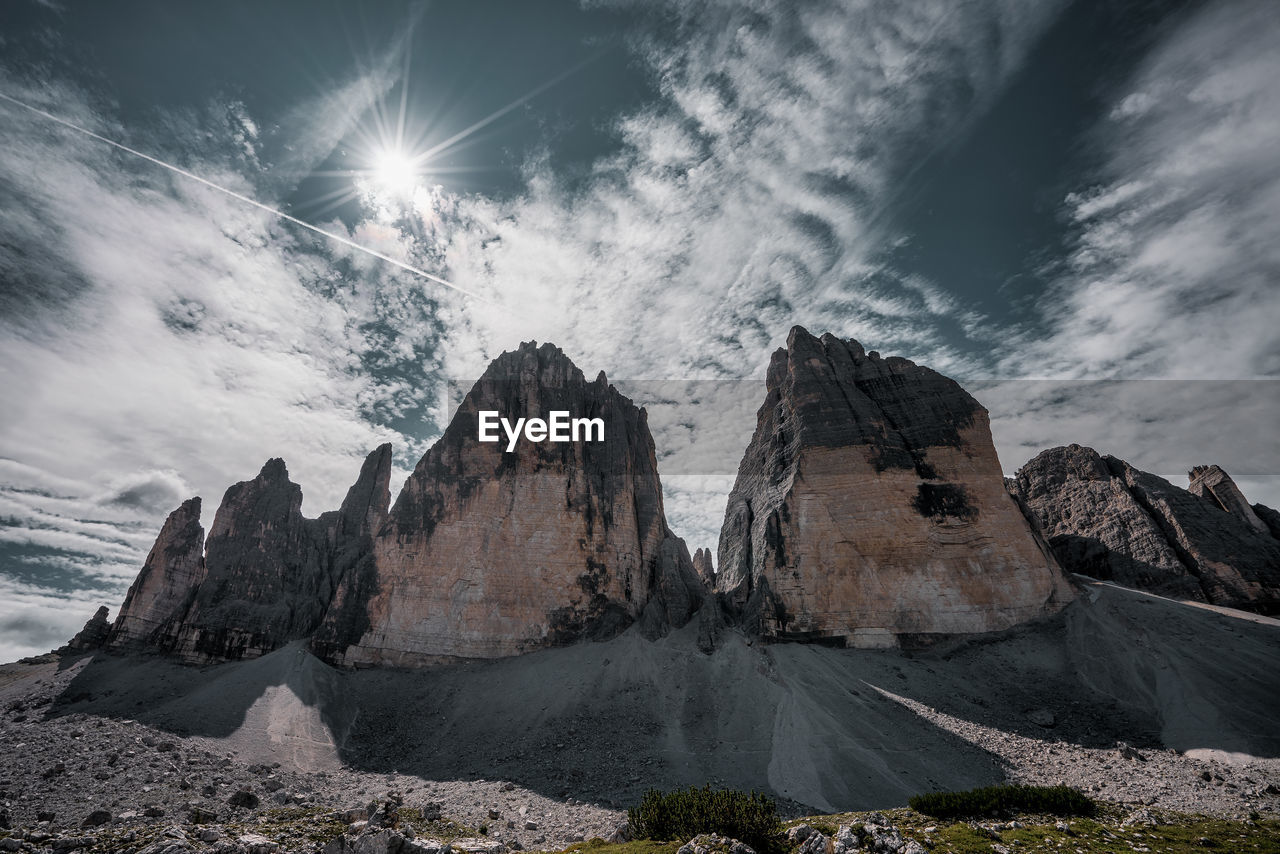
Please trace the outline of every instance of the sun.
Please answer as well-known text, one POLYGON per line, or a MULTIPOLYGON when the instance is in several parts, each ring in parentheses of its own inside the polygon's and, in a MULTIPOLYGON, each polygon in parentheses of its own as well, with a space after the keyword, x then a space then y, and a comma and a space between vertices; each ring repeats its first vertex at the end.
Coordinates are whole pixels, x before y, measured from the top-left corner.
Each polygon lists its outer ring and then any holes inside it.
POLYGON ((415 159, 396 149, 384 149, 376 154, 373 161, 372 178, 375 185, 384 192, 398 196, 409 196, 418 187, 420 175, 415 159))

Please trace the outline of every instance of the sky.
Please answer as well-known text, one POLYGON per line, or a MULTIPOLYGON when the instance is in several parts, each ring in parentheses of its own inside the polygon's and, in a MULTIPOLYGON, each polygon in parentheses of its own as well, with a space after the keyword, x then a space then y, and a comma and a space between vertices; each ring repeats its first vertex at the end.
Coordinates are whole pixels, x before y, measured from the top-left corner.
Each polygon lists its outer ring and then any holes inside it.
POLYGON ((1106 0, 554 2, 93 2, 9 0, 0 12, 0 661, 48 650, 66 641, 101 603, 116 610, 167 513, 192 494, 204 497, 206 527, 225 488, 282 455, 312 517, 337 506, 369 449, 393 442, 397 485, 440 433, 458 396, 496 355, 529 340, 557 343, 590 378, 600 371, 650 412, 669 521, 691 548, 715 546, 726 496, 754 425, 769 357, 796 323, 927 365, 957 379, 986 406, 1006 474, 1046 447, 1078 441, 1184 484, 1191 465, 1223 464, 1252 500, 1280 506, 1280 461, 1272 432, 1280 414, 1280 88, 1280 6, 1268 0, 1129 2, 1106 0))

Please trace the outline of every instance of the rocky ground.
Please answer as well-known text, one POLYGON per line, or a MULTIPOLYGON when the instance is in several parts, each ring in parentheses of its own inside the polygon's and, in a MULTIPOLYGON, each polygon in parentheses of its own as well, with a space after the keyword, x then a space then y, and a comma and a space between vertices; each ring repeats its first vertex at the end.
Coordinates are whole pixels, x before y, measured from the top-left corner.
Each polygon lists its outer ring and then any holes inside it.
POLYGON ((1055 736, 1056 715, 1048 709, 1032 709, 1026 717, 1044 731, 1037 738, 963 720, 903 697, 895 699, 940 727, 1000 758, 1008 766, 1010 782, 1049 786, 1068 785, 1094 797, 1129 805, 1156 805, 1174 811, 1241 817, 1260 810, 1280 815, 1280 761, 1210 752, 1194 756, 1161 747, 1137 748, 1123 742, 1105 746, 1084 746, 1055 736))
MULTIPOLYGON (((501 779, 427 780, 407 774, 362 772, 348 767, 305 771, 220 750, 217 739, 178 736, 131 720, 58 711, 76 670, 50 658, 3 667, 0 742, 7 748, 0 772, 0 799, 9 825, 35 834, 31 846, 40 847, 40 834, 61 834, 73 842, 91 831, 85 824, 128 829, 144 838, 173 829, 168 839, 190 845, 206 836, 215 845, 292 820, 304 819, 333 836, 353 819, 369 818, 370 806, 398 802, 419 833, 452 836, 455 848, 561 849, 579 840, 611 836, 625 820, 625 812, 566 797, 551 797, 501 779)), ((1055 737, 1052 711, 1032 710, 1042 735, 1033 737, 965 721, 908 698, 888 696, 957 737, 979 745, 1008 765, 1013 780, 1046 784, 1067 783, 1093 795, 1134 808, 1155 804, 1162 809, 1244 818, 1251 813, 1280 816, 1280 771, 1275 760, 1190 756, 1165 749, 1083 746, 1055 737)), ((790 814, 806 812, 802 805, 790 804, 790 814)))
MULTIPOLYGON (((300 809, 312 814, 367 814, 369 805, 396 798, 418 815, 445 817, 456 822, 458 833, 504 843, 510 847, 561 847, 589 836, 608 836, 625 817, 618 812, 571 799, 555 800, 502 781, 427 781, 403 775, 363 773, 348 770, 305 772, 272 764, 256 764, 206 748, 204 739, 179 737, 133 722, 74 714, 45 720, 52 697, 46 694, 22 703, 11 703, 0 718, 0 740, 7 755, 0 772, 0 798, 11 826, 70 831, 100 821, 130 824, 185 825, 195 820, 216 827, 224 823, 250 828, 273 810, 300 809)), ((57 689, 56 677, 42 687, 57 689)))
MULTIPOLYGON (((1274 664, 1280 628, 1271 621, 1190 608, 1147 596, 1103 589, 1085 597, 1056 622, 995 639, 917 654, 834 650, 798 644, 756 645, 728 634, 713 656, 701 653, 693 636, 656 642, 628 636, 520 657, 422 672, 332 670, 298 647, 237 664, 192 669, 157 656, 49 655, 0 668, 0 851, 102 850, 269 854, 273 845, 310 854, 341 836, 331 854, 422 854, 447 842, 456 850, 562 850, 583 840, 615 837, 629 807, 650 787, 668 790, 692 784, 744 789, 769 786, 787 819, 844 808, 901 807, 911 794, 1011 781, 1072 786, 1113 806, 1113 836, 1125 817, 1142 812, 1204 814, 1225 837, 1280 819, 1280 748, 1277 744, 1274 664)), ((1049 829, 1057 850, 1072 850, 1066 835, 1049 829)), ((661 854, 637 843, 615 854, 661 854)), ((1104 830, 1089 830, 1095 843, 1108 848, 1104 830)), ((885 811, 900 826, 911 811, 885 811)))

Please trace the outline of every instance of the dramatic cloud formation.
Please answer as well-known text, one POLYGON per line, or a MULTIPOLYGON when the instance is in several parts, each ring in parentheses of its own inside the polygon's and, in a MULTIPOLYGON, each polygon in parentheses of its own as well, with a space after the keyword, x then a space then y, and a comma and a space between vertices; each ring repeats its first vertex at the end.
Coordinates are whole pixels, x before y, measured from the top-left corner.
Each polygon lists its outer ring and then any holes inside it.
POLYGON ((860 337, 907 354, 927 354, 944 369, 955 361, 948 339, 973 330, 979 320, 932 283, 898 277, 878 260, 893 237, 880 222, 899 178, 950 134, 959 133, 993 95, 1054 10, 1053 4, 957 4, 940 2, 903 4, 671 4, 676 36, 644 40, 641 53, 657 73, 664 100, 617 123, 623 146, 617 155, 597 164, 587 180, 562 180, 542 161, 528 164, 528 191, 513 201, 467 199, 446 237, 449 268, 459 281, 492 294, 507 312, 471 312, 454 336, 450 360, 458 375, 473 374, 494 349, 520 337, 552 338, 594 363, 621 365, 630 377, 740 377, 762 373, 769 352, 796 322, 860 337))
POLYGON ((674 3, 666 11, 673 30, 642 39, 640 51, 659 79, 662 101, 617 122, 622 146, 616 155, 596 164, 587 179, 563 180, 542 160, 528 163, 528 190, 515 200, 466 199, 446 217, 446 258, 451 274, 464 286, 491 294, 502 310, 469 309, 450 329, 447 364, 454 377, 474 376, 492 355, 520 339, 554 340, 591 372, 605 366, 625 380, 620 387, 648 406, 658 446, 684 458, 662 465, 673 524, 695 544, 715 544, 722 515, 725 477, 699 483, 685 472, 732 474, 753 427, 760 386, 730 409, 748 417, 731 421, 718 406, 691 406, 692 394, 650 397, 644 379, 759 377, 794 323, 857 338, 888 351, 927 359, 943 371, 967 365, 955 338, 982 335, 981 319, 933 283, 897 274, 882 259, 896 238, 882 220, 899 180, 952 134, 959 134, 992 98, 1055 10, 1055 4, 937 4, 674 3))
MULTIPOLYGON (((190 494, 202 494, 212 510, 230 482, 253 476, 267 456, 287 455, 293 477, 304 485, 311 516, 336 505, 368 449, 394 439, 406 468, 423 445, 386 425, 426 399, 428 392, 369 368, 408 350, 415 380, 430 376, 434 342, 433 303, 420 289, 362 257, 330 257, 325 247, 262 213, 14 108, 0 127, 0 184, 8 195, 0 225, 4 313, 0 320, 0 381, 6 397, 1 423, 0 550, 9 573, 27 580, 6 594, 26 625, 42 613, 55 634, 73 630, 85 619, 82 590, 97 588, 98 597, 114 606, 137 570, 164 515, 190 494), (68 596, 78 607, 50 604, 68 596)), ((170 126, 175 139, 224 139, 223 155, 184 161, 198 173, 252 196, 243 169, 256 163, 256 131, 242 109, 211 112, 229 124, 170 126)), ((50 82, 34 86, 4 75, 3 90, 113 138, 125 137, 73 87, 50 82)))
POLYGON ((1061 264, 1057 281, 1043 307, 1054 334, 1021 345, 1010 357, 1015 373, 1071 377, 1276 378, 1280 373, 1280 339, 1273 330, 1280 308, 1280 162, 1274 151, 1280 132, 1280 51, 1280 9, 1265 0, 1251 3, 1211 4, 1176 30, 1144 63, 1096 135, 1107 157, 1100 180, 1067 196, 1065 213, 1078 228, 1073 250, 1061 264))
MULTIPOLYGON (((715 546, 726 496, 754 423, 769 355, 796 323, 920 361, 964 381, 992 412, 997 445, 1009 470, 1049 445, 1081 440, 1170 476, 1199 461, 1227 465, 1253 498, 1274 501, 1275 450, 1239 425, 1275 423, 1277 396, 1257 389, 1280 374, 1280 346, 1267 321, 1280 312, 1280 166, 1269 148, 1277 136, 1280 16, 1265 2, 1208 8, 1178 23, 1116 95, 1109 117, 1089 135, 1102 163, 1062 200, 1068 247, 1037 273, 1050 283, 1037 322, 1016 328, 984 316, 940 282, 897 270, 893 252, 913 237, 892 216, 913 173, 983 117, 1063 4, 1013 2, 808 3, 666 2, 631 43, 653 78, 658 97, 615 117, 613 151, 578 170, 560 170, 549 144, 525 159, 519 192, 489 196, 360 184, 362 218, 318 223, 387 255, 439 272, 487 301, 469 300, 22 112, 4 108, 0 139, 0 380, 6 392, 0 424, 1 659, 49 648, 71 636, 100 603, 117 606, 167 511, 193 493, 205 497, 206 526, 225 487, 255 474, 267 456, 285 455, 312 516, 337 504, 368 449, 391 440, 402 473, 414 464, 464 391, 495 355, 529 339, 556 342, 590 377, 603 370, 650 412, 672 526, 694 546, 715 546)), ((54 74, 0 70, 0 90, 272 204, 362 127, 401 74, 406 37, 337 86, 276 116, 255 115, 235 97, 124 129, 114 108, 54 74)))
POLYGON ((1280 313, 1280 162, 1274 151, 1280 133, 1280 51, 1280 8, 1265 2, 1210 5, 1178 26, 1154 51, 1118 95, 1108 118, 1093 134, 1106 159, 1097 180, 1067 195, 1064 214, 1075 227, 1070 253, 1045 271, 1054 281, 1041 306, 1045 326, 1010 334, 999 373, 1018 377, 1160 379, 1155 383, 1014 384, 1004 396, 983 395, 999 418, 994 427, 1006 464, 1024 459, 1035 449, 1098 435, 1100 448, 1177 479, 1192 463, 1220 463, 1235 473, 1250 498, 1275 505, 1280 497, 1280 459, 1268 428, 1280 414, 1280 339, 1274 331, 1280 313))

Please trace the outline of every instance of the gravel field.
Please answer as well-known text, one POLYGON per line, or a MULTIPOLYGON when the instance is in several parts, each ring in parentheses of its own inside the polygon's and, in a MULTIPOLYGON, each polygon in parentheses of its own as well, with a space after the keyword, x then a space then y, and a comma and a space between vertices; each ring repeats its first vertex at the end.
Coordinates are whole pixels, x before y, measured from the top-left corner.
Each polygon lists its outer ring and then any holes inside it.
POLYGON ((225 822, 253 823, 277 807, 348 813, 393 796, 420 813, 436 812, 511 848, 560 848, 575 840, 612 834, 645 789, 704 784, 769 790, 787 815, 898 807, 916 791, 969 788, 1003 780, 1071 785, 1110 802, 1231 817, 1280 814, 1280 728, 1276 724, 1280 626, 1273 620, 1192 607, 1097 584, 1059 619, 1004 636, 915 654, 756 644, 727 630, 713 656, 698 652, 694 638, 676 635, 655 643, 630 635, 492 662, 475 662, 423 672, 333 671, 295 645, 254 661, 203 668, 183 667, 154 656, 52 655, 0 667, 0 797, 12 826, 76 828, 95 811, 157 826, 187 821, 194 808, 225 822))

